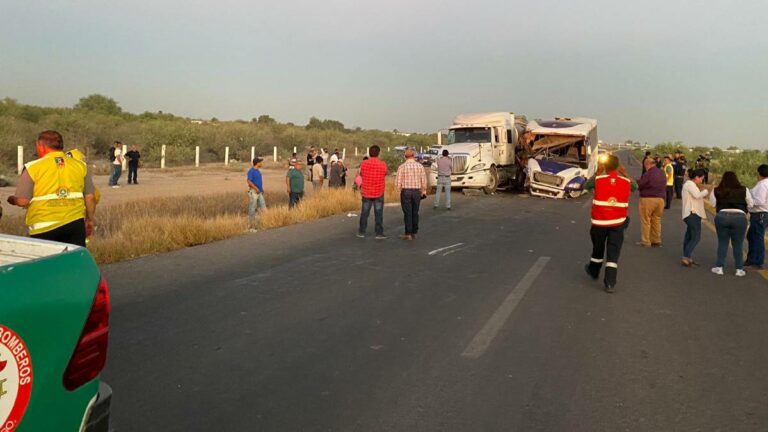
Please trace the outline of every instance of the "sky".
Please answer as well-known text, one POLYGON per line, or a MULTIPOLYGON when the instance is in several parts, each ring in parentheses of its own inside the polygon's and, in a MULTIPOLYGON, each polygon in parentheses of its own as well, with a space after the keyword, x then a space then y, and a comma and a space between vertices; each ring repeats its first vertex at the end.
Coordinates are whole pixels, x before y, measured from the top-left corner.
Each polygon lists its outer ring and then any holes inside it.
POLYGON ((655 0, 636 1, 598 0, 477 0, 473 1, 435 0, 270 0, 0 0, 0 96, 44 106, 72 106, 82 96, 97 93, 113 97, 127 112, 162 111, 191 117, 247 120, 265 113, 281 121, 305 125, 310 117, 339 120, 349 127, 425 132, 446 128, 458 113, 509 111, 535 118, 578 116, 598 119, 600 138, 611 143, 629 139, 641 142, 682 141, 688 145, 768 148, 768 27, 764 23, 768 10, 767 1, 655 0))

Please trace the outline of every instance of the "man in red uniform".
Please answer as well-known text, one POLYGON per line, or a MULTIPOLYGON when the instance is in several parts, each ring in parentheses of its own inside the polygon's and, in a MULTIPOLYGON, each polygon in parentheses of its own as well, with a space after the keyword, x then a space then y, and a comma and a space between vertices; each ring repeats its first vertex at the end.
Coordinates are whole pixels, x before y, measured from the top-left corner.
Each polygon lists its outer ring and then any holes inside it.
POLYGON ((585 184, 585 189, 594 189, 594 195, 591 216, 592 224, 590 234, 593 245, 593 249, 590 262, 584 267, 588 275, 597 280, 604 261, 605 267, 604 283, 606 292, 614 293, 617 279, 618 261, 624 238, 624 232, 629 222, 628 215, 629 199, 630 195, 637 187, 634 181, 629 178, 616 156, 610 155, 598 169, 598 174, 585 184))

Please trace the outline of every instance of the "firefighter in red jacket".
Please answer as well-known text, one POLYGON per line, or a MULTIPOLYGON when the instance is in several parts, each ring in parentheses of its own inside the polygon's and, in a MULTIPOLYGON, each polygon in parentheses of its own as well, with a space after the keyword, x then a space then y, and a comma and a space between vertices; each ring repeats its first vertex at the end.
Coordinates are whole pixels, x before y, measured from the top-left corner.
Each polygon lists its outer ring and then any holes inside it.
POLYGON ((638 188, 636 184, 626 173, 624 167, 619 165, 619 159, 613 155, 608 155, 599 167, 597 174, 585 184, 585 189, 594 189, 594 195, 591 216, 592 225, 590 232, 593 248, 590 263, 586 265, 585 269, 589 276, 597 280, 604 262, 605 266, 604 283, 606 292, 613 293, 617 282, 618 261, 624 238, 624 232, 629 223, 628 212, 630 193, 638 188))

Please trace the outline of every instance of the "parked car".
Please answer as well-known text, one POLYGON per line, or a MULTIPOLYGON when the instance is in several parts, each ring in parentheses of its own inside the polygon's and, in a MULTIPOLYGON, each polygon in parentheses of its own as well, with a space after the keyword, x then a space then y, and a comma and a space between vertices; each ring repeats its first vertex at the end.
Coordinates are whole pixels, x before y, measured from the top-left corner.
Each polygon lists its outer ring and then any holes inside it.
POLYGON ((72 245, 0 234, 0 432, 105 432, 109 430, 110 387, 98 379, 107 355, 110 306, 109 289, 87 249, 72 245))

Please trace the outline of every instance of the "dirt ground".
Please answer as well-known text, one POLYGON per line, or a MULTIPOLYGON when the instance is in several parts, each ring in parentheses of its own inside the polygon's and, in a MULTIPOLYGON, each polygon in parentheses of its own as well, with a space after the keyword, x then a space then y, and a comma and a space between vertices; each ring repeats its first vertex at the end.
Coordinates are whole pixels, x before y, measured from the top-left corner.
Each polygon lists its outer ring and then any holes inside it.
MULTIPOLYGON (((108 175, 94 175, 95 186, 100 189, 102 195, 100 206, 105 206, 124 201, 142 198, 176 196, 202 194, 214 194, 224 192, 247 192, 246 175, 249 166, 244 165, 226 168, 219 166, 206 166, 198 168, 140 169, 138 173, 138 185, 127 185, 127 172, 124 171, 119 181, 120 188, 114 189, 108 186, 108 175)), ((284 191, 286 170, 282 168, 262 168, 265 191, 284 191)), ((6 201, 8 197, 14 194, 16 187, 1 187, 0 192, 0 199, 6 216, 23 214, 24 210, 18 207, 9 205, 6 201)), ((356 174, 356 170, 350 169, 347 176, 348 184, 351 184, 356 174)), ((311 193, 311 188, 308 182, 305 186, 306 193, 311 193)))

